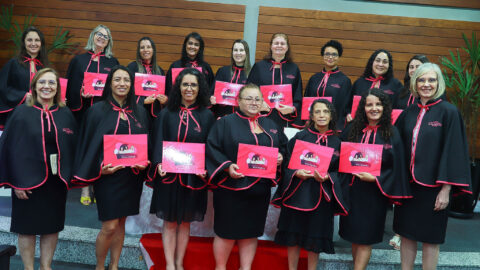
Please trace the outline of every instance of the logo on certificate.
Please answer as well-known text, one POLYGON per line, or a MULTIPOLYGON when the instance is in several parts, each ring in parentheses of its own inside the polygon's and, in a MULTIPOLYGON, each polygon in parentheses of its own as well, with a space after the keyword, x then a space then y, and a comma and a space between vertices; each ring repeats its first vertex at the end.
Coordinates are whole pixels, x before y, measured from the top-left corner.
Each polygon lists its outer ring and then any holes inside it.
POLYGON ((364 155, 362 152, 358 152, 354 151, 350 154, 349 160, 352 166, 363 167, 369 167, 371 166, 368 155, 364 155))
POLYGON ((318 156, 314 153, 308 150, 304 150, 300 156, 300 162, 303 166, 304 165, 316 168, 318 167, 319 160, 320 160, 318 156))
POLYGON ((249 169, 253 169, 266 170, 267 168, 268 163, 266 158, 259 154, 254 152, 250 152, 246 161, 247 164, 249 169))
POLYGON ((272 103, 280 103, 285 101, 285 97, 283 93, 275 91, 271 91, 270 93, 269 91, 268 100, 272 103))
POLYGON ((136 158, 137 156, 137 149, 132 145, 128 146, 130 145, 123 143, 117 143, 114 150, 114 154, 116 155, 117 159, 129 159, 136 158))
POLYGON ((221 93, 222 98, 225 100, 235 100, 236 98, 236 96, 237 92, 232 90, 229 88, 225 88, 221 93))
POLYGON ((143 81, 142 85, 142 89, 146 91, 157 91, 157 85, 156 83, 151 81, 152 80, 147 80, 143 81))
POLYGON ((101 91, 103 90, 105 86, 105 82, 101 79, 97 78, 93 80, 92 86, 94 90, 101 91))

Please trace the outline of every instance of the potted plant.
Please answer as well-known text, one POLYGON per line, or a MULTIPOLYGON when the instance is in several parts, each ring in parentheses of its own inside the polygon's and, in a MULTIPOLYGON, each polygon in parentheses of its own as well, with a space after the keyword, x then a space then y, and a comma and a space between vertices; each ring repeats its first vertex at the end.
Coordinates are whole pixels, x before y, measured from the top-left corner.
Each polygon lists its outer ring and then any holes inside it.
POLYGON ((476 39, 476 34, 472 31, 472 36, 469 40, 466 35, 461 33, 466 45, 459 50, 457 48, 455 53, 450 50, 450 58, 446 57, 441 57, 442 68, 446 86, 449 91, 449 99, 460 111, 466 126, 467 138, 469 145, 469 152, 471 156, 472 182, 472 188, 473 194, 469 195, 456 196, 452 198, 450 214, 455 217, 465 218, 469 218, 473 217, 473 210, 477 202, 479 194, 480 170, 480 164, 479 153, 477 153, 477 146, 479 143, 479 128, 478 121, 480 114, 480 41, 476 39))

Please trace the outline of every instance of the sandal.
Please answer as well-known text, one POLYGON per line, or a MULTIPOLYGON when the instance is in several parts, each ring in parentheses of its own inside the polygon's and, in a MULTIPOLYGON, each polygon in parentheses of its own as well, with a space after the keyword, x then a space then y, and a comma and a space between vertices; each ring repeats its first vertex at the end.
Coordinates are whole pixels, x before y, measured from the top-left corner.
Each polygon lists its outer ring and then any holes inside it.
POLYGON ((398 235, 394 235, 396 236, 393 236, 391 240, 389 241, 389 245, 393 247, 396 250, 400 250, 401 243, 401 239, 398 235))
POLYGON ((91 196, 81 196, 80 201, 82 205, 89 206, 92 202, 91 198, 89 197, 91 196))

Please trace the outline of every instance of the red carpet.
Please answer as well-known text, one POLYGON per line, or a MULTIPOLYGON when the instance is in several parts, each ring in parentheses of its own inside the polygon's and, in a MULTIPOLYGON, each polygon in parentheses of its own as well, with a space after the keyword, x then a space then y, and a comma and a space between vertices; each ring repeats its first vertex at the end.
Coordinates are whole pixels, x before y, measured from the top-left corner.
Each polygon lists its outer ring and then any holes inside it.
MULTIPOLYGON (((199 237, 190 237, 190 241, 187 250, 184 262, 184 268, 187 270, 214 270, 215 264, 212 248, 213 238, 199 237)), ((271 241, 259 240, 256 254, 252 268, 254 270, 266 270, 270 269, 281 270, 288 270, 287 247, 280 246, 271 241)), ((141 237, 140 242, 143 246, 154 265, 148 265, 151 270, 165 270, 165 264, 161 234, 157 233, 153 234, 146 234, 141 237)), ((238 247, 235 245, 230 256, 227 270, 238 270, 239 264, 238 247)), ((307 265, 307 253, 302 250, 299 262, 299 269, 306 269, 307 265)), ((146 258, 148 263, 147 253, 146 258)))

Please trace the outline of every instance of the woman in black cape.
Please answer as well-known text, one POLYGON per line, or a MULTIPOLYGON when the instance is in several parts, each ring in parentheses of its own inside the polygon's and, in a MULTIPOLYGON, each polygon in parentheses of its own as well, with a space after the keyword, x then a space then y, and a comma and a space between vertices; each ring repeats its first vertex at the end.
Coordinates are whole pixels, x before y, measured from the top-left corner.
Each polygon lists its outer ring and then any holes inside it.
POLYGON ((284 150, 287 139, 276 124, 266 117, 262 117, 259 113, 263 98, 258 86, 252 84, 248 84, 240 90, 238 97, 239 110, 233 114, 223 117, 216 122, 209 133, 206 146, 206 163, 210 184, 215 186, 213 192, 214 204, 214 231, 216 235, 214 240, 213 249, 217 270, 225 269, 229 255, 236 241, 238 241, 241 269, 250 269, 256 250, 257 238, 263 234, 271 193, 271 187, 277 183, 277 179, 270 179, 245 176, 237 171, 239 167, 236 163, 239 143, 280 148, 279 152, 277 166, 282 163, 284 150))
POLYGON ((284 165, 284 174, 272 202, 275 206, 282 207, 278 223, 278 230, 274 238, 277 244, 288 246, 289 269, 297 269, 299 255, 301 247, 308 251, 308 269, 313 270, 317 269, 317 265, 320 252, 334 254, 333 237, 333 214, 347 215, 347 207, 344 202, 338 175, 338 167, 340 146, 341 142, 337 135, 335 119, 337 118, 333 104, 323 99, 317 99, 311 104, 309 121, 306 128, 295 135, 288 143, 286 157, 284 165), (296 141, 303 141, 333 148, 334 152, 326 175, 322 175, 316 170, 307 170, 303 169, 295 170, 287 169, 296 141))
POLYGON ((191 32, 185 37, 182 48, 181 55, 181 59, 176 61, 171 64, 167 73, 166 80, 166 95, 169 96, 169 93, 172 88, 172 68, 187 68, 191 67, 195 68, 198 67, 202 68, 202 72, 205 76, 206 81, 209 88, 214 84, 214 74, 210 66, 204 59, 204 46, 205 46, 203 38, 196 32, 191 32))
POLYGON ((307 84, 304 95, 306 97, 331 97, 336 111, 337 119, 334 119, 337 124, 336 129, 343 130, 346 123, 345 117, 350 110, 351 109, 347 107, 352 99, 352 87, 351 80, 343 72, 339 70, 338 65, 340 59, 343 53, 343 48, 341 43, 335 40, 330 40, 321 47, 321 54, 324 60, 325 65, 322 71, 315 74, 310 78, 307 84))
POLYGON ((23 31, 20 41, 21 41, 19 54, 7 62, 0 72, 0 130, 2 130, 10 112, 17 106, 25 102, 27 98, 31 93, 30 88, 30 83, 37 71, 49 65, 48 57, 44 35, 40 30, 32 25, 23 31))
POLYGON ((407 167, 404 160, 404 148, 399 132, 391 123, 391 113, 392 109, 390 100, 382 90, 374 88, 367 91, 361 98, 355 118, 351 124, 347 127, 342 135, 343 139, 350 142, 383 145, 380 177, 366 172, 345 174, 343 183, 348 183, 345 196, 350 206, 349 215, 340 217, 340 228, 339 233, 342 238, 352 243, 352 253, 355 269, 366 269, 370 258, 372 245, 383 240, 384 229, 387 209, 392 202, 400 203, 403 199, 411 198, 409 186, 407 180, 407 167))
POLYGON ((166 264, 166 269, 183 269, 183 261, 189 238, 191 222, 195 221, 199 222, 203 221, 207 204, 207 185, 206 174, 190 174, 168 173, 162 169, 162 157, 163 141, 198 143, 205 143, 209 131, 215 120, 213 114, 207 107, 210 105, 208 95, 209 90, 204 77, 197 69, 189 68, 182 71, 177 78, 169 97, 167 108, 162 110, 155 122, 152 137, 152 166, 149 171, 149 179, 153 181, 150 185, 154 187, 150 212, 164 220, 162 238, 166 264))
POLYGON ((444 244, 448 218, 448 206, 450 193, 471 192, 471 184, 468 149, 464 123, 457 107, 441 99, 445 92, 445 83, 440 68, 434 63, 425 63, 416 70, 411 79, 411 88, 413 93, 417 98, 416 103, 407 108, 400 116, 396 123, 405 144, 406 161, 410 166, 409 175, 413 198, 400 206, 396 206, 394 210, 394 231, 401 236, 401 249, 402 269, 413 269, 417 250, 417 242, 422 242, 422 263, 424 269, 435 269, 438 262, 440 244, 444 244))
POLYGON ((262 112, 264 113, 282 128, 289 125, 295 125, 295 121, 300 114, 302 98, 302 83, 301 74, 299 69, 292 59, 290 46, 288 36, 283 33, 277 33, 272 35, 269 53, 264 59, 254 64, 248 78, 248 83, 253 83, 260 86, 265 85, 291 84, 292 88, 292 92, 293 106, 289 106, 280 104, 278 108, 270 108, 265 102, 262 106, 262 112))
POLYGON ((401 92, 400 92, 394 108, 403 110, 415 103, 415 98, 412 93, 410 87, 410 80, 413 75, 415 71, 421 64, 425 63, 430 62, 426 56, 422 54, 417 54, 412 57, 408 62, 405 73, 403 87, 401 92))
POLYGON ((34 260, 36 235, 40 235, 40 259, 41 269, 50 269, 52 260, 58 239, 58 233, 64 229, 66 199, 71 177, 77 128, 76 122, 71 112, 61 101, 59 75, 52 69, 46 68, 37 72, 31 82, 32 94, 31 99, 24 104, 18 106, 11 114, 7 122, 6 129, 0 139, 0 186, 6 185, 12 188, 12 205, 11 232, 18 233, 18 246, 22 260, 25 269, 34 269, 34 260))
POLYGON ((125 221, 127 216, 138 214, 141 194, 145 176, 143 172, 147 164, 138 164, 131 167, 117 166, 113 167, 109 164, 104 164, 103 137, 108 134, 148 134, 148 120, 146 110, 141 106, 136 105, 133 87, 133 76, 125 66, 116 66, 109 72, 101 101, 96 103, 87 110, 82 123, 76 151, 74 166, 74 184, 87 185, 93 184, 97 201, 98 217, 102 223, 102 227, 97 237, 96 248, 97 270, 103 269, 107 253, 110 249, 110 265, 111 269, 117 269, 123 243, 125 231, 125 221))
MULTIPOLYGON (((233 42, 232 46, 231 63, 230 65, 219 68, 217 72, 215 77, 215 81, 227 82, 231 83, 240 84, 246 84, 249 73, 251 69, 249 47, 247 41, 240 39, 238 39, 233 42)), ((220 104, 216 104, 216 100, 214 96, 214 91, 215 85, 216 84, 212 85, 211 98, 211 103, 214 104, 212 110, 217 118, 222 117, 228 114, 235 112, 235 107, 220 104)))
MULTIPOLYGON (((138 73, 158 75, 165 75, 163 69, 157 64, 156 53, 156 45, 150 37, 143 37, 138 41, 136 57, 136 60, 132 62, 127 66, 133 74, 138 73)), ((146 97, 137 97, 137 103, 144 104, 151 118, 156 118, 159 113, 161 109, 166 103, 168 99, 167 95, 161 94, 157 95, 153 95, 146 97)))

